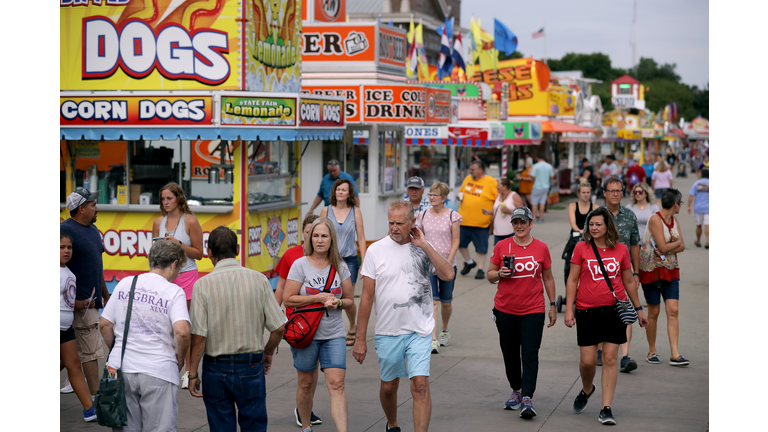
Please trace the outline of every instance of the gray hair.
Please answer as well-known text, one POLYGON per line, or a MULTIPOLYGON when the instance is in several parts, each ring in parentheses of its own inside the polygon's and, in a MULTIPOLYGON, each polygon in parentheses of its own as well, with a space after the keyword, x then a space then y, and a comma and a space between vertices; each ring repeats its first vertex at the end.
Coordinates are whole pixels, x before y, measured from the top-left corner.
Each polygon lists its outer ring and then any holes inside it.
POLYGON ((178 260, 180 268, 186 262, 187 258, 186 254, 181 244, 168 240, 157 240, 152 246, 149 252, 148 257, 150 269, 164 269, 170 267, 174 261, 178 260))
POLYGON ((406 216, 409 221, 412 221, 414 217, 414 212, 413 207, 410 201, 402 200, 398 199, 390 203, 388 207, 388 211, 392 211, 404 209, 406 210, 406 216))

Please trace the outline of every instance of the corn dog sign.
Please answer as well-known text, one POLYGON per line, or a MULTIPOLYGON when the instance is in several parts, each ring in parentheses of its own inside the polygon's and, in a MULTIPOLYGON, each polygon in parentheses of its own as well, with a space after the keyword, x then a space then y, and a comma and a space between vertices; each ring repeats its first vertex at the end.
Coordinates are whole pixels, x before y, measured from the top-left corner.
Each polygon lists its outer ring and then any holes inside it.
POLYGON ((237 0, 178 1, 168 0, 60 0, 60 90, 186 90, 243 89, 243 79, 240 60, 243 43, 241 39, 242 26, 238 21, 243 8, 237 0))

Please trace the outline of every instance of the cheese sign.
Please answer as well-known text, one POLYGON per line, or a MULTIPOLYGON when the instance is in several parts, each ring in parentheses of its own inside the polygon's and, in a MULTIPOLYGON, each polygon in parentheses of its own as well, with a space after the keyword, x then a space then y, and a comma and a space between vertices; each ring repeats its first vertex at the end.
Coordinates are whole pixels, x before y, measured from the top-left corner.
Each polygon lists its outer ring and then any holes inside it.
POLYGON ((60 126, 114 127, 160 125, 203 127, 212 126, 212 104, 210 96, 165 96, 159 97, 137 96, 114 97, 106 95, 97 97, 60 97, 60 126))

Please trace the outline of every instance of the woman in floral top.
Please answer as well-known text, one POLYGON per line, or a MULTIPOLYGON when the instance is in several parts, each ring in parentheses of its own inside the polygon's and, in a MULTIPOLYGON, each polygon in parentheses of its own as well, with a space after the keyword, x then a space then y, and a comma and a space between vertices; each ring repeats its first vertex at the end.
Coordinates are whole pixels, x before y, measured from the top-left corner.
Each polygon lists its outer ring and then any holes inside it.
POLYGON ((675 215, 679 212, 683 203, 681 194, 677 189, 667 188, 661 196, 662 210, 652 215, 648 222, 648 227, 644 235, 640 253, 640 278, 648 308, 648 317, 649 323, 646 329, 649 351, 646 360, 652 364, 661 364, 656 349, 656 334, 661 298, 664 299, 670 348, 670 366, 686 366, 690 363, 678 352, 679 324, 678 316, 679 296, 679 271, 677 254, 685 250, 685 244, 675 215))

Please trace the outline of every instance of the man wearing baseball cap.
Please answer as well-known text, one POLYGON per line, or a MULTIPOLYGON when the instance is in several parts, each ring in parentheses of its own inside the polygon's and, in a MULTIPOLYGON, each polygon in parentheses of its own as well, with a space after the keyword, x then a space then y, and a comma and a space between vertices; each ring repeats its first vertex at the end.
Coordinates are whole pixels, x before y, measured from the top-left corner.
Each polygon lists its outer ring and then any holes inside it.
POLYGON ((429 209, 431 205, 428 197, 424 197, 424 183, 423 179, 417 176, 413 176, 408 179, 406 183, 407 187, 407 195, 404 199, 412 204, 414 211, 414 215, 417 215, 424 210, 429 209))
MULTIPOLYGON (((102 339, 99 328, 99 318, 98 309, 103 308, 110 296, 104 280, 102 254, 104 250, 101 235, 94 223, 97 219, 98 208, 96 204, 99 194, 98 190, 92 193, 86 189, 80 189, 70 194, 67 199, 67 206, 71 217, 60 224, 60 231, 68 233, 73 239, 72 259, 66 264, 76 277, 76 300, 89 300, 93 296, 90 306, 85 310, 75 310, 74 319, 72 326, 75 332, 78 353, 92 398, 98 390, 99 382, 97 360, 103 358, 102 339)), ((68 383, 61 391, 67 392, 68 383)))

